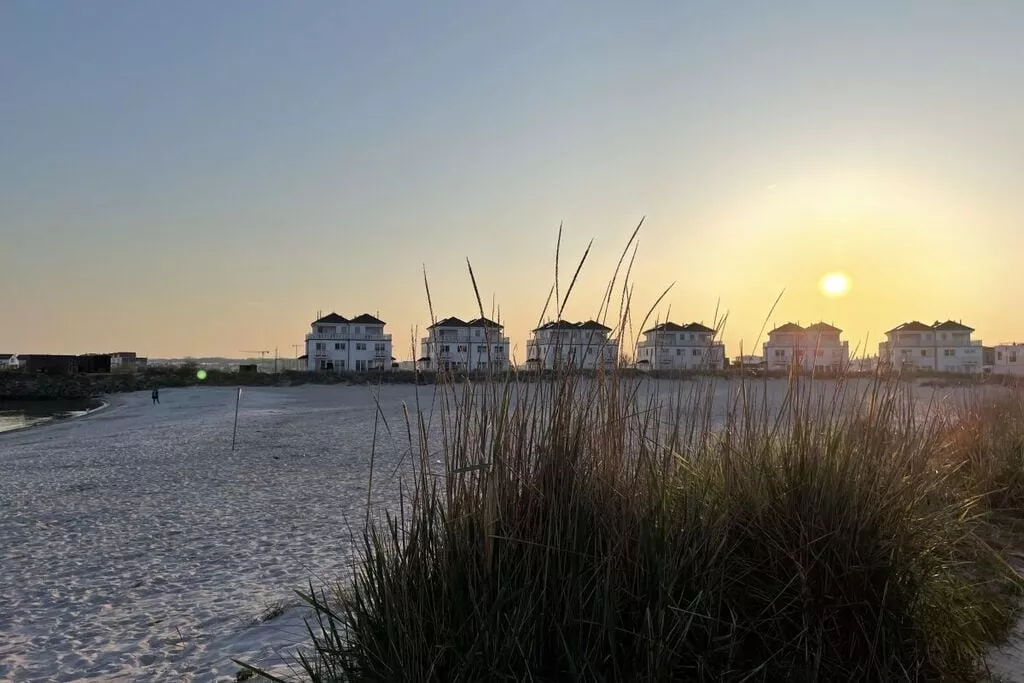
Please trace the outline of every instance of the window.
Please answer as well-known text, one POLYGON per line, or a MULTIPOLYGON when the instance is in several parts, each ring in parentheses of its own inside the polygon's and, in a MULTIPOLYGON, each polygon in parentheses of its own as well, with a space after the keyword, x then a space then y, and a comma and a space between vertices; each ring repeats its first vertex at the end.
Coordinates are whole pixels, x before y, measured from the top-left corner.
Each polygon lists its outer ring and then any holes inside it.
POLYGON ((1009 353, 1009 360, 1008 358, 1009 363, 1016 363, 1017 361, 1017 355, 1015 351, 1009 353))
POLYGON ((365 351, 366 349, 366 343, 356 343, 356 350, 359 351, 365 351))
POLYGON ((785 357, 786 353, 786 349, 776 349, 775 352, 775 357, 779 358, 780 357, 785 357))
POLYGON ((320 334, 325 334, 326 332, 326 327, 320 325, 317 329, 317 333, 320 334))
POLYGON ((355 371, 365 371, 367 368, 367 360, 356 360, 355 365, 355 371))
POLYGON ((478 345, 477 348, 478 353, 486 353, 487 347, 484 345, 478 345))
POLYGON ((334 347, 336 351, 337 350, 341 350, 343 349, 343 345, 340 343, 335 343, 334 347))
POLYGON ((695 336, 694 334, 690 334, 689 337, 690 341, 691 341, 695 340, 695 336))
POLYGON ((954 357, 955 355, 955 350, 953 349, 944 349, 943 354, 944 352, 944 357, 954 357))
POLYGON ((459 344, 461 345, 457 345, 457 352, 460 353, 464 353, 466 350, 466 345, 465 345, 459 344))
POLYGON ((996 355, 997 360, 1001 360, 1003 359, 1003 355, 1002 351, 998 351, 996 355))
POLYGON ((360 332, 360 328, 361 327, 358 326, 354 327, 354 332, 355 334, 359 334, 360 332))
POLYGON ((923 358, 924 357, 928 356, 928 350, 926 349, 921 349, 920 354, 923 358))
POLYGON ((375 342, 375 351, 380 352, 385 352, 386 350, 386 344, 381 342, 377 342, 376 344, 375 342))
POLYGON ((701 354, 701 349, 692 349, 691 355, 694 356, 700 356, 701 354))
POLYGON ((444 345, 442 346, 442 350, 444 353, 448 353, 450 350, 450 346, 448 345, 444 345))
POLYGON ((676 355, 679 356, 681 355, 682 351, 682 349, 678 348, 676 350, 676 355))
POLYGON ((327 365, 328 361, 324 359, 321 359, 320 362, 319 366, 320 370, 326 370, 328 369, 327 365))
POLYGON ((341 360, 339 363, 339 368, 342 370, 346 369, 345 368, 345 360, 341 360))
POLYGON ((315 346, 316 351, 321 351, 325 350, 326 346, 327 345, 323 342, 317 342, 315 346))

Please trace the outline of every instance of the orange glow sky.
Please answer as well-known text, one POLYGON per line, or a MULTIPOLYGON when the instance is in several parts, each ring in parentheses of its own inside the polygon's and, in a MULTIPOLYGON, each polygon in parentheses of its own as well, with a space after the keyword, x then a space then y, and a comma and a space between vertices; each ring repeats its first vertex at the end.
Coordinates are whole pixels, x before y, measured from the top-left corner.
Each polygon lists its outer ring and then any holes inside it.
POLYGON ((551 285, 557 227, 564 220, 563 283, 591 237, 596 243, 565 317, 592 318, 621 249, 641 215, 646 217, 633 274, 635 324, 666 286, 677 283, 655 315, 710 322, 717 302, 730 314, 724 334, 729 356, 750 351, 777 295, 786 292, 768 323, 829 321, 844 329, 851 346, 875 354, 882 332, 906 320, 963 319, 987 344, 1024 338, 1018 288, 1024 255, 1024 58, 1024 4, 924 2, 738 3, 609 4, 601 9, 540 2, 379 7, 372 3, 186 2, 169 4, 6 1, 0 8, 0 93, 14 93, 0 109, 0 353, 135 351, 150 356, 246 355, 241 350, 274 349, 290 357, 316 311, 380 314, 395 337, 395 356, 409 359, 411 330, 429 323, 421 269, 426 266, 437 316, 477 314, 464 259, 471 258, 489 314, 493 296, 520 358, 551 285), (848 274, 854 286, 845 297, 823 297, 818 280, 833 270, 848 274))

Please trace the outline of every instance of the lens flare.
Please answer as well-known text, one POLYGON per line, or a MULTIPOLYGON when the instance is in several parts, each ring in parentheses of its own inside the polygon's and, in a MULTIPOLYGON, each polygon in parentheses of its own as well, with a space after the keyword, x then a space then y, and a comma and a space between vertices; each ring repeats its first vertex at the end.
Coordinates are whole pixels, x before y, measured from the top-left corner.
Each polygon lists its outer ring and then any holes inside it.
POLYGON ((197 371, 196 375, 197 379, 201 381, 206 379, 207 375, 207 374, 206 370, 201 369, 197 371))
POLYGON ((819 288, 824 295, 831 298, 835 298, 840 297, 848 293, 851 287, 851 282, 849 277, 845 274, 841 272, 834 272, 826 274, 822 277, 819 283, 819 288))

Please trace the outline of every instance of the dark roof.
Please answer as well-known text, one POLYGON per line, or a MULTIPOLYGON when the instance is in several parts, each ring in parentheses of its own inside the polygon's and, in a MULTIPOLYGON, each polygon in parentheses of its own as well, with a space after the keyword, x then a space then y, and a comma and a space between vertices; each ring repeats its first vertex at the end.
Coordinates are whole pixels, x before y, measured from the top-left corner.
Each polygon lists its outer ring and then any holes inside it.
POLYGON ((957 322, 948 319, 946 322, 940 323, 938 321, 932 326, 934 330, 951 331, 974 331, 974 328, 969 327, 957 322))
POLYGON ((693 322, 687 324, 681 325, 671 322, 667 322, 658 325, 644 332, 644 334, 657 331, 670 332, 691 332, 714 333, 714 330, 699 323, 693 322))
POLYGON ((357 324, 377 324, 384 325, 385 322, 369 314, 365 313, 358 316, 350 321, 349 322, 357 324))
POLYGON ((350 321, 340 315, 333 312, 321 318, 314 321, 314 325, 321 323, 347 323, 350 321))
POLYGON ((805 330, 801 326, 790 322, 788 322, 770 331, 769 334, 780 333, 798 332, 802 332, 805 330))
POLYGON ((566 329, 589 330, 597 330, 610 331, 612 329, 594 320, 575 323, 563 320, 558 320, 543 324, 534 330, 534 332, 547 330, 566 329))
POLYGON ((467 324, 468 327, 485 327, 498 328, 502 326, 500 324, 484 317, 471 320, 467 324))
POLYGON ((467 322, 453 316, 440 320, 427 328, 430 329, 437 327, 467 327, 467 322))
POLYGON ((822 331, 837 332, 841 333, 842 330, 834 326, 827 324, 823 322, 818 322, 807 327, 805 331, 822 331))
POLYGON ((431 360, 429 356, 423 356, 416 361, 420 363, 424 362, 428 362, 431 360))
POLYGON ((912 321, 903 323, 885 333, 888 334, 895 332, 912 332, 931 331, 932 327, 924 324, 918 321, 912 321))
POLYGON ((487 318, 481 317, 465 321, 457 317, 452 316, 441 320, 427 328, 429 329, 436 327, 473 327, 496 328, 502 328, 501 324, 487 318))
POLYGON ((305 354, 298 357, 298 360, 308 360, 308 356, 309 355, 305 354))

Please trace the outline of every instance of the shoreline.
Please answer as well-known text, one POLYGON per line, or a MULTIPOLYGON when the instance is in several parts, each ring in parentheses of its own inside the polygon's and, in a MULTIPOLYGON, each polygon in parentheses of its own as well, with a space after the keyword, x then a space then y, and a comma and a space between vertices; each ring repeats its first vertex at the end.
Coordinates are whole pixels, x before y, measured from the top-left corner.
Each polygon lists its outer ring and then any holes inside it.
POLYGON ((9 434, 18 434, 23 433, 29 430, 47 427, 57 424, 81 420, 89 417, 110 407, 114 400, 108 396, 101 399, 94 399, 99 403, 95 407, 87 409, 83 411, 72 411, 79 414, 73 414, 67 417, 45 417, 36 422, 22 426, 4 430, 0 430, 0 439, 9 434))

